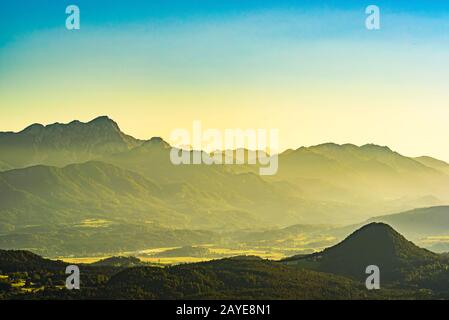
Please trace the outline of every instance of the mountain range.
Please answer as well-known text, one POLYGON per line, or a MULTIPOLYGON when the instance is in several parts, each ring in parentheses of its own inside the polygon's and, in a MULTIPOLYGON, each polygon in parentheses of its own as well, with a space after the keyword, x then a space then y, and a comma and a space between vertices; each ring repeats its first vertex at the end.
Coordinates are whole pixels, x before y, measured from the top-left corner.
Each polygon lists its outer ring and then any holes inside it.
MULTIPOLYGON (((0 248, 35 249, 45 243, 53 243, 51 253, 67 251, 67 247, 60 237, 65 232, 82 242, 88 238, 103 235, 103 239, 115 238, 121 227, 125 232, 135 232, 137 226, 155 231, 183 234, 178 240, 172 239, 170 243, 184 241, 187 230, 198 239, 198 233, 238 231, 244 229, 263 229, 301 224, 353 224, 374 217, 424 207, 443 205, 449 203, 449 164, 429 157, 412 158, 406 157, 386 147, 369 144, 364 146, 328 144, 283 151, 279 156, 279 170, 276 176, 258 176, 258 165, 172 165, 169 157, 171 146, 161 138, 156 137, 148 140, 136 139, 122 132, 116 122, 104 116, 85 123, 74 121, 67 124, 32 125, 18 133, 8 132, 0 133, 0 248)), ((131 243, 126 242, 120 249, 135 248, 131 243)), ((153 247, 157 244, 144 242, 144 246, 153 247)), ((130 234, 121 236, 132 242, 130 234)))

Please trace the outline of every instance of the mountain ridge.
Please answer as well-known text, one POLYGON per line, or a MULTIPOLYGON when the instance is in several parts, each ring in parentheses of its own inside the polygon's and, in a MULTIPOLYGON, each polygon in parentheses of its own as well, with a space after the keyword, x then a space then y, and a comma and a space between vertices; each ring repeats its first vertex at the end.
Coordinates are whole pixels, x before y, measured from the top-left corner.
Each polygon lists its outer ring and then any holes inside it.
MULTIPOLYGON (((98 116, 90 121, 84 122, 77 120, 73 120, 67 123, 63 123, 57 122, 45 125, 38 123, 32 124, 19 131, 10 131, 0 132, 0 138, 7 136, 15 136, 27 133, 28 134, 35 134, 48 129, 62 130, 65 128, 73 128, 87 126, 97 126, 108 127, 123 134, 126 137, 139 143, 138 145, 154 140, 158 140, 163 141, 167 144, 161 137, 155 137, 145 140, 137 139, 122 132, 118 124, 106 114, 101 116, 98 116)), ((303 149, 307 149, 313 151, 319 150, 325 148, 332 148, 336 149, 340 148, 345 149, 360 150, 381 151, 393 153, 400 155, 400 154, 392 150, 387 146, 383 146, 372 143, 368 143, 361 145, 357 145, 350 143, 339 144, 331 142, 326 142, 315 145, 307 146, 302 146, 295 149, 289 148, 278 154, 279 155, 288 154, 292 152, 299 151, 303 149)), ((419 156, 421 157, 411 158, 419 162, 425 162, 426 160, 433 161, 435 160, 441 164, 449 166, 447 162, 428 156, 419 156)))
POLYGON ((48 125, 34 124, 26 128, 19 132, 0 132, 0 160, 13 168, 20 168, 40 164, 62 166, 73 163, 83 162, 96 159, 103 155, 131 149, 143 143, 144 142, 125 134, 121 131, 117 123, 106 116, 102 116, 85 123, 76 120, 67 124, 55 123, 48 125))
MULTIPOLYGON (((361 146, 329 143, 287 151, 279 155, 279 170, 277 175, 263 177, 256 174, 259 165, 174 165, 170 160, 171 145, 158 136, 145 141, 135 139, 123 133, 115 122, 105 115, 87 122, 73 121, 67 124, 56 123, 46 126, 34 124, 17 133, 0 133, 0 176, 0 229, 10 240, 19 237, 17 230, 28 225, 78 224, 87 219, 96 219, 116 222, 131 219, 133 223, 151 222, 178 228, 194 228, 210 230, 276 227, 284 228, 296 224, 351 224, 384 214, 404 211, 418 207, 449 203, 449 175, 435 168, 436 164, 444 167, 443 161, 426 159, 428 166, 415 159, 403 156, 387 147, 368 144, 361 146)), ((243 150, 246 157, 253 153, 243 150)))

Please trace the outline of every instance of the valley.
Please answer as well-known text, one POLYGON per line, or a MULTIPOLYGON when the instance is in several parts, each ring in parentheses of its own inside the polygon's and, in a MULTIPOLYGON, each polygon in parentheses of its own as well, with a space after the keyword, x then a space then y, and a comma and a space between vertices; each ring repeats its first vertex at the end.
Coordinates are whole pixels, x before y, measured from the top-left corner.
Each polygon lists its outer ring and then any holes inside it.
POLYGON ((78 261, 81 274, 82 289, 69 291, 64 287, 66 262, 46 259, 26 251, 0 251, 0 299, 160 299, 210 299, 214 300, 231 299, 318 299, 322 300, 331 299, 359 300, 368 299, 447 299, 449 295, 449 261, 447 255, 439 255, 416 246, 386 224, 371 223, 357 230, 340 243, 316 253, 291 257, 277 261, 247 255, 167 266, 149 263, 133 257, 114 257, 95 262, 78 261), (375 263, 380 266, 382 285, 380 290, 367 290, 363 283, 366 265, 375 263))

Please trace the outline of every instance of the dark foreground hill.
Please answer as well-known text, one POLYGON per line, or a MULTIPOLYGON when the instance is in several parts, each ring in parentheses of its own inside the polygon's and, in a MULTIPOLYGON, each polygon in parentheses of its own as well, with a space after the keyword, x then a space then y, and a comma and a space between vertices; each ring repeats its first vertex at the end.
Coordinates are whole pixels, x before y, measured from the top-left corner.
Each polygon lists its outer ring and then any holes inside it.
POLYGON ((12 251, 0 250, 0 273, 27 272, 36 272, 40 270, 58 270, 64 268, 65 264, 63 262, 45 259, 33 253, 26 251, 16 250, 18 251, 12 251))
POLYGON ((309 268, 314 270, 338 274, 361 280, 365 279, 367 276, 365 272, 367 266, 371 265, 375 265, 380 268, 382 279, 389 282, 405 282, 427 268, 433 268, 438 269, 440 265, 445 265, 446 261, 440 256, 425 249, 420 248, 410 242, 388 225, 381 223, 371 223, 356 231, 340 243, 321 252, 306 256, 294 257, 284 260, 285 264, 309 268))
MULTIPOLYGON (((116 266, 117 258, 101 263, 90 265, 80 265, 81 281, 81 291, 68 291, 64 286, 66 264, 45 259, 24 251, 0 251, 1 266, 6 266, 1 273, 0 286, 0 298, 9 299, 350 299, 381 298, 380 293, 368 292, 361 283, 344 277, 290 267, 274 261, 263 260, 257 257, 237 257, 203 263, 173 266, 164 268, 160 267, 133 267, 124 269, 123 264, 116 266)), ((387 290, 391 296, 409 295, 411 293, 398 290, 387 290)), ((127 257, 125 261, 138 261, 127 257)))
POLYGON ((354 299, 381 298, 387 291, 392 297, 410 294, 400 291, 388 290, 382 293, 367 291, 363 284, 344 277, 291 267, 273 261, 269 261, 254 257, 239 257, 194 264, 182 265, 166 268, 152 268, 146 267, 127 269, 112 277, 106 286, 106 291, 118 298, 149 299, 354 299))

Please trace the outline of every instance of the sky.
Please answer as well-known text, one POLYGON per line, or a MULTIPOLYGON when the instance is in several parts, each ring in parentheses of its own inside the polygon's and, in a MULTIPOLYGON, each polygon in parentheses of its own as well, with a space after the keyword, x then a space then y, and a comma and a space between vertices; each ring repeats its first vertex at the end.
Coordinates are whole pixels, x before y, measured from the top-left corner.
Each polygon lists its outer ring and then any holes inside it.
POLYGON ((449 1, 443 1, 320 1, 207 0, 173 1, 26 0, 0 0, 0 131, 19 131, 32 123, 70 122, 75 119, 87 121, 101 115, 107 115, 118 123, 123 131, 141 139, 160 136, 168 140, 172 131, 178 128, 191 128, 193 121, 200 120, 204 128, 252 128, 279 129, 280 148, 285 149, 328 142, 385 145, 407 156, 429 155, 449 161, 449 24, 449 1), (69 31, 65 27, 65 8, 72 3, 80 7, 82 29, 69 31), (376 4, 381 10, 381 30, 368 31, 365 27, 365 7, 376 4))

